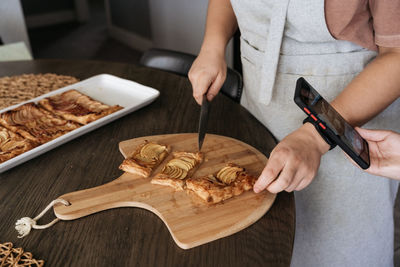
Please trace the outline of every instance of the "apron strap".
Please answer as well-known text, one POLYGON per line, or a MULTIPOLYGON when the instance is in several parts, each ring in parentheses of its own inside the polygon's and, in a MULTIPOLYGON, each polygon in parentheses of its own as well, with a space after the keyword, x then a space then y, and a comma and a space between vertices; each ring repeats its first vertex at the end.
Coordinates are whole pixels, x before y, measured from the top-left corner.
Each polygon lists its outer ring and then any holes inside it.
POLYGON ((265 53, 263 61, 262 70, 262 74, 259 91, 259 101, 264 104, 269 104, 271 100, 273 92, 278 64, 279 60, 281 46, 288 8, 289 0, 281 0, 276 2, 275 0, 274 13, 271 19, 265 53))

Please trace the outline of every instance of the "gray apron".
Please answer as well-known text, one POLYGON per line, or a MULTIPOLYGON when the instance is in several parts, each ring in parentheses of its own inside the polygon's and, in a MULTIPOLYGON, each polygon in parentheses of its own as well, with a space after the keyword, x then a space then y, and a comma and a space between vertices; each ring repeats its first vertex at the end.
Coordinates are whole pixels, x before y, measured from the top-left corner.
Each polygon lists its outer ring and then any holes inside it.
MULTIPOLYGON (((335 40, 329 32, 325 21, 324 0, 255 0, 249 1, 231 0, 241 32, 241 57, 243 68, 244 89, 241 103, 280 140, 301 126, 305 115, 295 104, 293 100, 296 81, 301 76, 317 89, 326 100, 332 101, 346 86, 377 54, 347 41, 335 40)), ((323 155, 317 176, 309 187, 299 192, 295 192, 296 210, 296 234, 292 262, 292 266, 393 266, 393 240, 394 236, 393 213, 394 202, 399 182, 367 174, 350 163, 339 147, 323 155)), ((400 99, 364 126, 367 128, 388 129, 400 131, 398 116, 400 109, 400 99)))

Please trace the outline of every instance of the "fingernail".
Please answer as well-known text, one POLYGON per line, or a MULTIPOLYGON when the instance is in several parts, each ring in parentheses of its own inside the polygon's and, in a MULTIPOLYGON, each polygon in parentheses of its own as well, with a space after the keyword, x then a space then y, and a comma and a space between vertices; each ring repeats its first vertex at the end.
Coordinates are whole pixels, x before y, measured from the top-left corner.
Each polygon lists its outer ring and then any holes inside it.
POLYGON ((255 193, 259 193, 260 191, 261 190, 257 187, 254 187, 253 190, 255 193))
POLYGON ((207 97, 210 102, 214 97, 214 95, 212 94, 208 94, 207 97))

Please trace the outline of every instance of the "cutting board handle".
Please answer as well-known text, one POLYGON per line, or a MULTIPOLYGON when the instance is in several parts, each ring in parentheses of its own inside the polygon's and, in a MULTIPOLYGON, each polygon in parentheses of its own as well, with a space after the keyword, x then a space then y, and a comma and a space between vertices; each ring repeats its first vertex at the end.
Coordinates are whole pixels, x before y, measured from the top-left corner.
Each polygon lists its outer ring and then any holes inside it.
MULTIPOLYGON (((125 173, 122 176, 108 183, 95 187, 65 194, 59 197, 69 202, 71 204, 67 206, 60 204, 55 205, 54 210, 56 216, 62 220, 73 220, 101 211, 114 208, 123 207, 131 207, 146 206, 139 204, 135 205, 135 201, 129 201, 132 197, 132 185, 128 182, 132 181, 133 175, 125 173)), ((139 177, 134 177, 134 179, 141 178, 139 177)))

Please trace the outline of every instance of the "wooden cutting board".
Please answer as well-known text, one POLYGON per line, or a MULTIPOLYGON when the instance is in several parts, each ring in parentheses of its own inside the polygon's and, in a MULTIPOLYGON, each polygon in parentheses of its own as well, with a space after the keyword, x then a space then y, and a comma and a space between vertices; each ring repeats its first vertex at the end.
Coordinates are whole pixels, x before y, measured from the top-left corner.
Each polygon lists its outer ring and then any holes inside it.
MULTIPOLYGON (((214 205, 207 204, 197 197, 184 191, 175 191, 171 187, 150 184, 151 177, 146 179, 136 175, 126 173, 109 183, 96 187, 66 194, 59 197, 71 202, 70 207, 59 204, 54 207, 55 216, 63 220, 71 220, 79 218, 104 210, 119 207, 137 207, 146 209, 156 214, 164 222, 178 246, 184 249, 188 249, 235 233, 251 225, 263 216, 270 208, 276 195, 264 191, 258 194, 250 191, 221 203, 214 205)), ((244 167, 251 175, 259 176, 268 159, 256 149, 238 140, 222 136, 207 134, 202 149, 205 154, 205 160, 194 175, 195 177, 215 173, 228 162, 232 162, 244 167)), ((137 138, 121 142, 119 146, 121 153, 126 157, 132 153, 144 140, 152 141, 171 145, 173 151, 184 151, 193 152, 197 151, 197 134, 189 133, 187 134, 177 134, 150 136, 137 138)), ((164 161, 152 174, 156 174, 173 155, 169 155, 164 161)))

